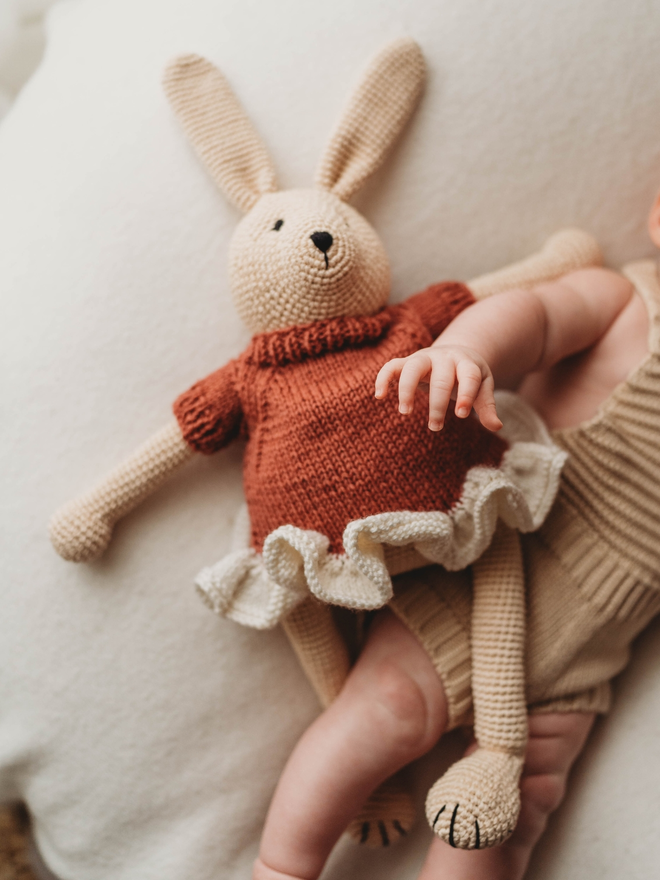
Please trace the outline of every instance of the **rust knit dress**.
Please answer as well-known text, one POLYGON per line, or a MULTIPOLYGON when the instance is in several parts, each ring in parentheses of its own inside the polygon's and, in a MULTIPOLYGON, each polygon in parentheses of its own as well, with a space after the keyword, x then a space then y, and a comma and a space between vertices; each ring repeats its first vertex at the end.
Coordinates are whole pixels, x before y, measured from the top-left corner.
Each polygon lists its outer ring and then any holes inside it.
POLYGON ((508 445, 471 418, 460 420, 450 411, 442 433, 428 431, 426 407, 420 404, 410 416, 402 418, 392 400, 375 400, 374 381, 379 368, 392 357, 404 357, 430 344, 458 313, 476 300, 466 286, 457 282, 446 282, 431 287, 402 303, 368 317, 340 317, 256 335, 241 355, 190 388, 173 405, 185 440, 194 450, 211 455, 241 435, 248 440, 244 463, 244 487, 251 521, 253 550, 260 552, 267 536, 284 523, 323 534, 330 540, 329 552, 342 554, 342 533, 349 522, 387 511, 449 511, 459 502, 466 472, 477 464, 497 468, 508 445))

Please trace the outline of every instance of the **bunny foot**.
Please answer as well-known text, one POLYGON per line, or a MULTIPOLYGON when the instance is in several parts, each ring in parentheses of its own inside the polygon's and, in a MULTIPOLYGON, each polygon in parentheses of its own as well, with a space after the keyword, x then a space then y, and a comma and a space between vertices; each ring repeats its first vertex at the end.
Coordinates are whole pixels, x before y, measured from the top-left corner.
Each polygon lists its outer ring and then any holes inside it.
POLYGON ((415 811, 411 795, 400 780, 392 778, 382 783, 371 795, 347 828, 347 833, 357 842, 373 848, 386 847, 407 835, 414 823, 415 811))
POLYGON ((426 803, 426 816, 434 832, 453 847, 464 849, 479 849, 498 845, 510 836, 516 825, 520 809, 519 781, 524 758, 480 747, 472 754, 454 764, 441 779, 436 782, 429 792, 426 803))

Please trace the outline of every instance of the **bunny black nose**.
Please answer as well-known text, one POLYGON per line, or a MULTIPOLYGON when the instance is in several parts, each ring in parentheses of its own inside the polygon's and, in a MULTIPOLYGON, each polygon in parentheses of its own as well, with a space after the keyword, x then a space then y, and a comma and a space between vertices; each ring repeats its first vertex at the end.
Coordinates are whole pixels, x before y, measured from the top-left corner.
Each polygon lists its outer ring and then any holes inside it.
POLYGON ((310 237, 316 247, 325 255, 333 243, 333 238, 331 234, 324 231, 313 233, 310 237))

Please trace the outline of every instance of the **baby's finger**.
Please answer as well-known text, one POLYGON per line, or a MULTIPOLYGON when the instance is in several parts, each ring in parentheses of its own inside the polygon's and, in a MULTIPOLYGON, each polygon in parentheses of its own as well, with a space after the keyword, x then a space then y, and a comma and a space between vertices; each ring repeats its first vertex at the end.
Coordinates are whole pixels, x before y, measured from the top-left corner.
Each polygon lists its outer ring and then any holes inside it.
POLYGON ((483 380, 481 387, 473 405, 482 425, 492 431, 499 431, 502 427, 502 423, 497 414, 494 396, 494 381, 491 375, 483 380))
POLYGON ((415 393, 421 380, 431 372, 432 364, 430 357, 422 352, 419 352, 406 359, 402 370, 399 377, 399 411, 403 414, 407 414, 411 413, 413 409, 415 393))
POLYGON ((380 370, 376 378, 375 385, 375 394, 376 398, 382 398, 386 397, 389 390, 389 386, 392 380, 396 379, 400 374, 406 359, 404 358, 396 358, 387 362, 380 370))
POLYGON ((463 359, 458 362, 456 369, 456 376, 458 384, 455 411, 457 416, 461 418, 465 418, 469 416, 482 384, 482 372, 478 365, 472 361, 467 359, 463 359))
POLYGON ((447 410, 455 384, 456 376, 455 363, 450 359, 434 364, 429 384, 429 429, 433 431, 440 431, 443 427, 447 410))

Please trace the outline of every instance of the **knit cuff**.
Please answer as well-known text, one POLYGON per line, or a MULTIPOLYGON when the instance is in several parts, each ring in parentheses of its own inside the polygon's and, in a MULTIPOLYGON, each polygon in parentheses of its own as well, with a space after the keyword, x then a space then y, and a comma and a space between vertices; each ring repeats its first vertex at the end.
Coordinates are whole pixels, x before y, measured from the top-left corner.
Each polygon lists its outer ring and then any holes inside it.
POLYGON ((611 686, 608 681, 580 693, 557 698, 530 705, 529 714, 568 713, 578 712, 605 714, 609 712, 611 705, 611 686))

